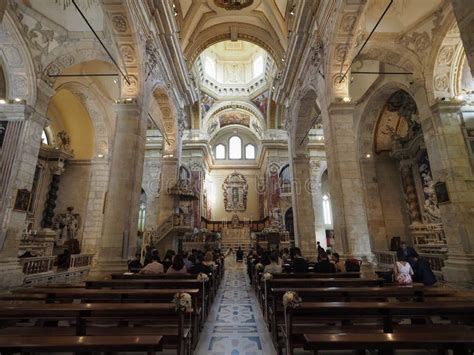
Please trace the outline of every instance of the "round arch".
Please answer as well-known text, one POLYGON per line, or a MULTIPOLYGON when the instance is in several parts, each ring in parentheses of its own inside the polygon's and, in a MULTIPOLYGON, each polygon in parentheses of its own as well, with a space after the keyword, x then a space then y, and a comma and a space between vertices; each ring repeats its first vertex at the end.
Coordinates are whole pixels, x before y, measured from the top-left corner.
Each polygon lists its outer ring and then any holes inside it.
POLYGON ((66 89, 75 95, 86 109, 92 124, 94 133, 95 145, 94 155, 97 157, 107 157, 109 152, 111 149, 111 142, 109 137, 111 136, 111 127, 110 123, 106 118, 108 115, 97 94, 90 88, 81 83, 73 81, 75 82, 67 82, 61 85, 56 89, 59 90, 66 89))
POLYGON ((14 99, 16 98, 25 99, 29 105, 34 105, 36 101, 36 92, 37 88, 36 79, 36 74, 31 54, 26 43, 25 43, 20 30, 17 26, 18 21, 13 20, 9 12, 6 10, 2 23, 2 29, 0 39, 0 46, 2 49, 0 52, 0 62, 3 69, 5 80, 5 99, 14 99))
POLYGON ((233 27, 238 27, 237 36, 237 40, 241 40, 249 42, 259 46, 268 52, 278 67, 282 67, 282 60, 285 56, 285 50, 281 45, 270 33, 255 25, 239 23, 224 23, 212 26, 201 32, 199 34, 196 38, 193 38, 189 45, 185 48, 184 52, 188 65, 188 70, 193 65, 197 58, 205 49, 214 44, 222 41, 231 40, 231 33, 230 29, 233 27))

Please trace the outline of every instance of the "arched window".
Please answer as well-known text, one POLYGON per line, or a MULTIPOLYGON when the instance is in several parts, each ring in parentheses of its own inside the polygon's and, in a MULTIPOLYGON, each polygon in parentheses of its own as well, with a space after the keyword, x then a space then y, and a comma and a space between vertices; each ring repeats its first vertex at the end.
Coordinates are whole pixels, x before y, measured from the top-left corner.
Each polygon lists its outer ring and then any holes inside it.
POLYGON ((221 144, 218 144, 215 149, 215 155, 216 159, 225 159, 226 157, 226 150, 225 145, 221 144))
POLYGON ((328 195, 323 195, 323 207, 324 221, 326 225, 332 225, 332 218, 331 207, 329 197, 328 195))
POLYGON ((239 136, 234 136, 230 138, 229 143, 229 159, 242 159, 242 142, 239 136))
POLYGON ((263 74, 264 72, 264 60, 263 56, 260 55, 254 60, 253 65, 253 76, 254 78, 263 74))
POLYGON ((46 131, 44 130, 43 129, 41 139, 41 143, 45 145, 50 145, 50 140, 48 135, 46 131))
POLYGON ((147 199, 145 191, 142 189, 140 200, 139 210, 138 225, 138 231, 142 232, 145 230, 146 210, 146 201, 147 199))
POLYGON ((280 184, 280 192, 283 194, 287 194, 291 193, 291 176, 289 166, 289 164, 288 164, 284 166, 280 172, 279 176, 280 184))
POLYGON ((247 144, 245 148, 245 159, 255 159, 256 154, 255 153, 255 146, 251 144, 247 144))
POLYGON ((207 56, 205 58, 204 66, 204 70, 206 74, 210 77, 214 79, 216 79, 216 64, 214 59, 207 56))

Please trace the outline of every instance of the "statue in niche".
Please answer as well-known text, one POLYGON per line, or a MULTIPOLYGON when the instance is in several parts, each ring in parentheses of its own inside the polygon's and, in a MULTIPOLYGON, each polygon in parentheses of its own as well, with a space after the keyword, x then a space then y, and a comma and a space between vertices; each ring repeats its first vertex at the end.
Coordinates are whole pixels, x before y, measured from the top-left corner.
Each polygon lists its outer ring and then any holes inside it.
POLYGON ((80 228, 81 224, 81 219, 79 213, 73 213, 74 207, 68 207, 66 213, 56 214, 54 221, 54 229, 58 231, 58 238, 55 244, 62 245, 66 245, 64 244, 73 245, 76 239, 77 233, 80 228))
POLYGON ((63 130, 57 133, 57 148, 63 151, 73 154, 74 151, 71 149, 70 142, 70 138, 67 132, 63 130))
POLYGON ((270 221, 270 226, 272 229, 283 230, 283 217, 280 208, 273 208, 271 212, 270 221))
POLYGON ((240 220, 237 214, 235 212, 232 217, 231 224, 231 225, 233 229, 237 229, 240 228, 240 220))

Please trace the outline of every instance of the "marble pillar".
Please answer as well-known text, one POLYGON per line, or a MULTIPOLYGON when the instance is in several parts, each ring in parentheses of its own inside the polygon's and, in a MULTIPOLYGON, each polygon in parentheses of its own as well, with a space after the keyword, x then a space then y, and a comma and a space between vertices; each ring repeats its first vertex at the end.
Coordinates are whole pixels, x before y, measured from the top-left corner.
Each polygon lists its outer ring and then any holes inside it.
POLYGON ((471 0, 451 0, 454 12, 459 29, 464 48, 471 71, 471 73, 474 77, 474 2, 471 0))
POLYGON ((310 160, 311 186, 312 204, 313 208, 314 216, 313 216, 316 239, 324 249, 327 249, 326 228, 324 219, 323 202, 323 198, 321 188, 321 184, 320 177, 322 172, 321 165, 321 161, 317 160, 310 160))
POLYGON ((460 102, 438 102, 431 107, 433 121, 431 125, 427 123, 427 118, 423 124, 424 137, 429 155, 434 182, 446 182, 450 201, 439 205, 440 211, 448 246, 448 258, 443 269, 444 278, 448 281, 474 281, 474 177, 469 155, 460 125, 461 124, 459 114, 461 109, 460 102))
POLYGON ((314 222, 314 216, 311 186, 311 180, 309 158, 304 155, 298 155, 292 158, 291 162, 293 179, 292 184, 293 213, 295 232, 295 243, 301 250, 304 257, 313 258, 317 255, 315 227, 314 222))
POLYGON ((21 266, 18 261, 19 240, 25 227, 26 211, 14 210, 16 196, 19 189, 31 190, 39 152, 42 131, 47 122, 46 118, 38 114, 30 106, 6 104, 0 106, 0 120, 7 122, 7 132, 2 146, 1 181, 0 221, 1 225, 0 234, 0 289, 20 286, 23 282, 23 274, 21 266))
POLYGON ((116 125, 110 162, 110 173, 107 192, 103 210, 104 215, 102 233, 97 258, 97 263, 91 271, 92 276, 108 275, 112 272, 125 271, 127 259, 135 252, 136 240, 138 225, 138 216, 145 147, 146 121, 140 113, 140 108, 134 104, 117 104, 114 108, 116 112, 116 125))
POLYGON ((354 106, 349 103, 334 103, 329 106, 327 115, 323 115, 323 123, 326 146, 326 154, 328 166, 328 173, 333 215, 333 220, 335 235, 335 250, 343 255, 373 260, 373 256, 367 220, 361 174, 358 156, 354 123, 354 106))

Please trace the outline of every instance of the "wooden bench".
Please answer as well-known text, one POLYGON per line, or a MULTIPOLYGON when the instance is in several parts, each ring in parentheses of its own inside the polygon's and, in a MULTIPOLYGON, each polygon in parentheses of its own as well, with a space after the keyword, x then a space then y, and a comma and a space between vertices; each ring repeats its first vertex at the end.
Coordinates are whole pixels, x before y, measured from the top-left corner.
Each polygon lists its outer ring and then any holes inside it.
POLYGON ((184 354, 185 350, 190 348, 191 326, 183 312, 176 312, 174 304, 168 303, 81 303, 79 304, 27 304, 11 306, 0 305, 0 321, 3 327, 0 331, 0 335, 17 336, 31 335, 34 331, 39 329, 44 332, 43 326, 53 326, 56 332, 67 332, 61 334, 78 336, 93 335, 111 335, 115 336, 142 335, 153 335, 163 336, 163 343, 165 347, 177 349, 177 354, 184 354), (25 319, 29 320, 33 319, 38 320, 34 326, 16 326, 17 322, 25 319), (105 322, 113 322, 114 326, 110 327, 95 327, 92 323, 105 322), (58 321, 68 321, 74 323, 74 327, 57 327, 58 321))
POLYGON ((55 352, 64 351, 69 352, 116 351, 139 352, 146 352, 150 355, 162 350, 162 336, 130 336, 126 335, 120 336, 57 336, 44 335, 40 336, 24 336, 12 337, 0 336, 0 352, 3 354, 17 352, 55 352))
MULTIPOLYGON (((286 350, 288 355, 293 355, 293 348, 303 346, 299 341, 304 334, 324 333, 326 328, 332 328, 327 325, 328 321, 341 322, 347 326, 353 325, 354 329, 363 329, 364 325, 350 324, 354 321, 361 319, 365 320, 370 319, 376 324, 370 328, 369 333, 375 333, 377 328, 384 333, 393 333, 397 325, 394 319, 410 319, 418 317, 427 318, 434 316, 440 316, 451 320, 456 323, 472 324, 474 320, 474 301, 454 301, 446 302, 434 301, 432 302, 309 302, 303 302, 296 309, 286 308, 284 335, 286 339, 286 350), (377 321, 383 322, 379 327, 377 321)), ((450 325, 442 325, 441 330, 450 330, 450 325)))
POLYGON ((379 354, 392 354, 394 349, 422 349, 453 350, 454 355, 470 355, 469 351, 474 349, 474 339, 472 331, 462 332, 455 332, 445 329, 438 332, 395 333, 387 334, 382 333, 352 334, 304 334, 305 348, 312 350, 315 355, 321 350, 358 350, 375 349, 379 350, 379 354))
POLYGON ((96 289, 72 288, 36 288, 16 291, 17 293, 33 295, 40 293, 46 295, 46 303, 69 302, 79 300, 83 303, 110 302, 127 303, 134 302, 172 302, 176 293, 182 292, 190 294, 192 298, 192 306, 194 311, 192 314, 192 327, 193 345, 197 344, 198 338, 203 320, 202 310, 201 306, 202 302, 199 289, 109 289, 101 289, 100 293, 96 289))
MULTIPOLYGON (((386 301, 390 298, 397 298, 412 299, 418 301, 422 301, 426 298, 432 298, 439 297, 444 299, 454 296, 453 290, 431 288, 423 286, 389 286, 387 287, 362 287, 358 288, 352 287, 346 288, 342 287, 326 288, 303 288, 291 289, 299 295, 305 302, 342 301, 349 302, 354 300, 375 301, 386 301)), ((284 308, 282 300, 285 293, 290 290, 288 287, 282 288, 271 288, 268 293, 268 298, 266 314, 268 314, 267 321, 275 343, 279 342, 278 331, 279 327, 284 324, 284 308)))
POLYGON ((213 298, 212 295, 211 286, 210 282, 202 282, 195 279, 129 279, 125 280, 117 279, 107 280, 96 281, 98 280, 85 281, 86 288, 93 289, 113 288, 128 289, 184 289, 197 288, 201 290, 199 297, 202 308, 203 320, 207 315, 213 298))

